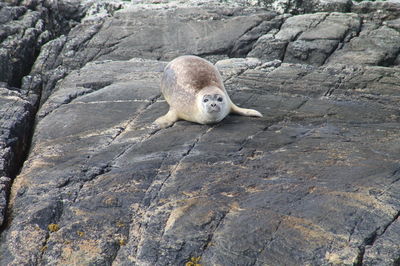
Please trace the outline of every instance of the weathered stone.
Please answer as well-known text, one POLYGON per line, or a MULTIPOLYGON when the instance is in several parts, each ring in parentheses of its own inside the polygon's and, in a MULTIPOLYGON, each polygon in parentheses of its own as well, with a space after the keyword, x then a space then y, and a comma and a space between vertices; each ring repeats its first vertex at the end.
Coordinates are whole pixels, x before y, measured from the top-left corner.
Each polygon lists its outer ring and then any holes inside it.
POLYGON ((277 60, 283 60, 286 50, 286 48, 289 42, 287 41, 276 39, 273 34, 266 34, 262 36, 261 36, 254 45, 252 50, 249 52, 248 56, 255 57, 268 61, 277 60))
POLYGON ((35 111, 35 107, 29 100, 24 91, 21 92, 15 89, 0 84, 0 178, 0 225, 3 225, 8 195, 8 191, 11 180, 18 172, 25 158, 29 144, 35 111))
POLYGON ((333 55, 328 59, 328 63, 332 64, 341 63, 361 64, 370 65, 390 66, 393 65, 397 57, 400 53, 400 33, 395 29, 383 26, 376 29, 363 31, 359 36, 352 39, 333 55))
POLYGON ((266 20, 251 30, 240 37, 234 44, 232 49, 229 53, 229 57, 243 57, 247 55, 249 51, 251 51, 252 47, 254 43, 257 39, 261 38, 260 36, 269 32, 276 29, 280 28, 283 22, 284 18, 283 16, 273 17, 273 20, 266 20))
POLYGON ((355 3, 351 8, 351 12, 362 14, 369 19, 377 21, 382 20, 386 20, 395 19, 400 17, 400 2, 393 0, 387 1, 377 1, 373 2, 369 1, 363 1, 359 3, 355 3))
MULTIPOLYGON (((255 59, 237 59, 218 62, 234 102, 260 110, 264 115, 263 119, 233 116, 214 126, 204 126, 182 121, 167 129, 155 132, 147 126, 168 107, 160 98, 158 80, 165 63, 142 60, 91 63, 67 76, 52 94, 42 108, 49 110, 37 125, 31 154, 12 188, 13 217, 10 226, 3 234, 1 262, 9 263, 73 264, 78 261, 89 264, 182 264, 199 255, 203 264, 301 264, 358 263, 361 252, 368 249, 370 234, 377 234, 377 240, 386 241, 386 233, 378 229, 393 225, 398 215, 400 200, 396 192, 398 188, 398 161, 399 113, 388 105, 355 94, 347 102, 342 100, 349 93, 358 92, 355 79, 364 80, 366 85, 374 77, 378 83, 389 71, 393 76, 384 83, 395 83, 398 71, 385 68, 307 67, 294 64, 262 64, 255 59), (49 233, 48 224, 57 224, 61 230, 49 233)), ((364 253, 364 261, 369 260, 369 251, 364 253)), ((394 255, 381 260, 393 261, 394 255)), ((396 92, 388 90, 387 96, 396 92)))
MULTIPOLYGON (((112 19, 107 21, 103 28, 89 44, 87 48, 97 50, 99 59, 128 59, 134 57, 161 59, 171 59, 182 54, 206 55, 211 54, 229 54, 236 42, 241 42, 240 37, 254 39, 265 30, 257 26, 265 20, 270 20, 274 18, 274 14, 262 10, 226 7, 222 8, 205 7, 201 9, 189 7, 185 8, 160 10, 150 10, 136 9, 119 12, 112 19)), ((274 24, 280 23, 278 20, 270 22, 274 24)), ((263 25, 263 27, 273 27, 273 25, 263 25)))
POLYGON ((4 221, 5 221, 5 217, 7 209, 7 204, 8 194, 11 183, 11 179, 7 177, 2 176, 1 178, 0 176, 0 226, 3 225, 4 221))
MULTIPOLYGON (((221 3, 205 0, 193 2, 155 1, 151 4, 91 3, 75 0, 61 2, 49 21, 63 21, 58 25, 36 22, 33 32, 41 51, 29 75, 19 80, 21 90, 2 84, 0 99, 0 222, 3 222, 11 178, 21 169, 12 185, 9 208, 0 243, 0 265, 183 265, 190 261, 208 265, 393 265, 399 264, 400 165, 399 150, 400 68, 376 66, 395 66, 399 60, 397 8, 394 4, 370 3, 365 10, 354 4, 353 13, 317 13, 298 16, 293 14, 326 10, 320 6, 349 12, 348 1, 289 1, 294 5, 287 7, 292 14, 279 15, 256 7, 247 7, 242 0, 221 3), (149 125, 169 108, 159 92, 159 79, 166 62, 146 59, 168 59, 182 53, 196 53, 217 62, 230 96, 239 105, 260 110, 265 116, 260 119, 230 115, 219 124, 207 126, 180 121, 165 130, 155 130, 149 125), (28 144, 34 112, 40 98, 41 103, 30 153, 20 169, 28 144), (371 54, 367 61, 353 51, 363 51, 371 54), (254 57, 225 59, 229 55, 254 57), (65 25, 65 32, 55 29, 65 25), (342 7, 329 7, 340 2, 342 7)), ((0 41, 26 27, 28 34, 36 17, 23 15, 40 11, 42 21, 55 1, 23 0, 21 8, 0 3, 0 19, 8 26, 6 35, 0 25, 0 41)))
POLYGON ((321 12, 349 12, 353 4, 351 0, 310 0, 306 1, 298 0, 260 0, 259 2, 269 8, 281 13, 302 14, 306 13, 321 12))
POLYGON ((305 63, 315 65, 323 65, 327 59, 337 48, 342 43, 347 39, 358 34, 361 26, 359 17, 355 14, 327 13, 316 13, 290 17, 284 23, 278 32, 265 35, 258 39, 249 55, 269 60, 277 59, 293 63, 305 63))
POLYGON ((363 265, 398 265, 400 256, 400 252, 398 248, 398 240, 400 236, 400 221, 397 216, 387 227, 383 228, 383 231, 378 234, 374 235, 371 240, 366 247, 363 261, 363 265))

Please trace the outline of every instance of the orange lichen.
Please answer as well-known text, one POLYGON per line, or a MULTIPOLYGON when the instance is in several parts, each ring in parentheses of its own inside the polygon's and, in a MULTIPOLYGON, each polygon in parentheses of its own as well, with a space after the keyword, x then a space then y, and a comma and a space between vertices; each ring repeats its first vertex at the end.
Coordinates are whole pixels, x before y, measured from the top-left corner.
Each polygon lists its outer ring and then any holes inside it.
POLYGON ((48 230, 51 232, 57 232, 60 228, 58 224, 49 224, 48 226, 48 230))
POLYGON ((198 262, 201 260, 201 257, 191 257, 189 261, 187 262, 186 262, 185 266, 200 266, 202 265, 198 262))

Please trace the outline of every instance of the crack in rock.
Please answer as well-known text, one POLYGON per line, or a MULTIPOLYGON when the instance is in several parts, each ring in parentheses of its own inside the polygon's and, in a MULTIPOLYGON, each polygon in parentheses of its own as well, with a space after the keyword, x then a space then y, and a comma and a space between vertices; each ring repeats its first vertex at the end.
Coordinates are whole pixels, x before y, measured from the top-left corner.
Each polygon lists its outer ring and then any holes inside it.
POLYGON ((391 225, 400 217, 400 211, 398 211, 391 220, 386 224, 377 228, 372 232, 364 239, 362 244, 358 247, 359 251, 356 260, 354 264, 356 266, 362 266, 364 258, 365 252, 367 246, 373 246, 376 240, 383 235, 390 226, 391 225))
POLYGON ((260 258, 259 258, 261 255, 274 240, 277 233, 282 223, 282 218, 278 223, 273 233, 271 234, 271 238, 265 243, 264 244, 262 248, 258 253, 254 262, 252 265, 255 265, 260 261, 264 263, 267 263, 265 262, 260 260, 260 258))
POLYGON ((211 245, 215 234, 221 225, 228 214, 229 214, 230 210, 229 210, 225 212, 222 212, 222 216, 221 217, 216 223, 213 230, 212 231, 208 236, 206 241, 203 246, 203 247, 199 256, 202 257, 202 256, 210 246, 211 245))

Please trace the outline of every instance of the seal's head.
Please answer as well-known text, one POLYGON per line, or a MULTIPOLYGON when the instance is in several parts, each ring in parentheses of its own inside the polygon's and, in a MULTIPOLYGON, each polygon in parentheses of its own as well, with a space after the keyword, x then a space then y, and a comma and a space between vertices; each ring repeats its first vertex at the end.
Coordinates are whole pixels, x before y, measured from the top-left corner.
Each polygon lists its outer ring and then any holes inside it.
POLYGON ((201 113, 202 119, 204 124, 220 122, 230 111, 230 104, 229 99, 223 91, 217 87, 207 87, 198 92, 197 97, 197 106, 201 113))

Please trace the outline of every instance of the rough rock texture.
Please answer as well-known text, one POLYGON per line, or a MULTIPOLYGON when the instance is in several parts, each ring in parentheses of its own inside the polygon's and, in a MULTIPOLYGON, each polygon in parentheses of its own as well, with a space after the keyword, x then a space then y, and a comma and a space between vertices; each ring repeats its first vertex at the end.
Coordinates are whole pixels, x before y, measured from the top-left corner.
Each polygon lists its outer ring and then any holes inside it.
MULTIPOLYGON (((110 12, 120 7, 120 4, 108 3, 110 4, 92 3, 83 6, 79 1, 56 1, 39 0, 35 1, 9 1, 10 3, 0 3, 0 149, 0 225, 3 224, 10 182, 20 169, 29 147, 35 117, 41 98, 43 102, 48 95, 44 92, 51 89, 59 79, 65 76, 66 72, 55 68, 56 64, 55 59, 59 52, 55 41, 47 42, 52 38, 65 34, 86 14, 86 20, 97 16, 97 21, 101 22, 105 16, 100 11, 103 6, 110 12), (51 51, 46 52, 45 47, 51 46, 51 51), (35 60, 41 49, 40 58, 35 60)), ((64 35, 60 38, 65 39, 64 35)))
POLYGON ((78 8, 71 4, 67 6, 58 5, 53 1, 39 0, 37 1, 29 1, 20 6, 16 6, 6 3, 0 3, 0 82, 6 82, 11 86, 21 86, 21 78, 30 73, 30 68, 39 52, 42 45, 59 34, 66 33, 70 27, 73 19, 78 19, 83 14, 76 12, 78 8), (76 11, 73 16, 64 10, 76 11), (57 9, 60 12, 52 12, 57 9))
POLYGON ((34 113, 41 97, 30 153, 12 184, 7 219, 0 238, 0 265, 182 265, 200 260, 201 265, 398 265, 400 261, 400 133, 399 3, 352 4, 344 10, 297 9, 289 14, 281 14, 240 4, 183 3, 156 1, 158 3, 121 6, 113 3, 103 17, 98 10, 86 11, 86 15, 71 31, 44 44, 29 74, 20 81, 21 89, 2 84, 0 99, 0 146, 0 212, 5 212, 8 189, 21 164, 16 158, 17 144, 27 146, 34 113), (159 79, 167 60, 177 55, 190 53, 211 59, 221 71, 230 97, 239 105, 260 110, 265 116, 260 119, 232 115, 215 125, 201 125, 180 121, 167 129, 153 130, 150 124, 169 109, 159 92, 159 79))
POLYGON ((8 87, 5 83, 0 83, 0 225, 3 224, 5 215, 9 188, 11 180, 17 173, 26 155, 29 144, 36 109, 33 103, 38 96, 34 93, 30 92, 8 87))
POLYGON ((300 0, 259 0, 260 4, 261 4, 269 9, 272 9, 280 13, 284 13, 299 14, 317 12, 349 12, 353 4, 351 0, 310 0, 306 1, 300 0))

